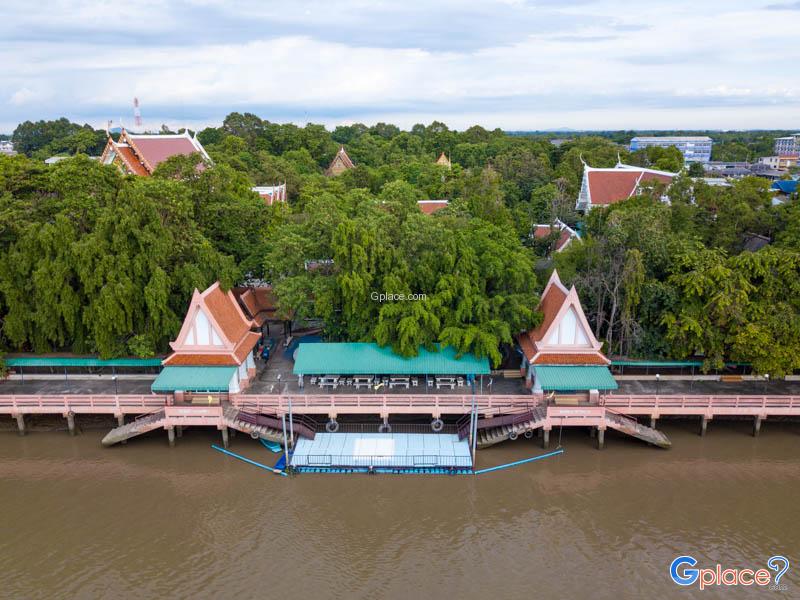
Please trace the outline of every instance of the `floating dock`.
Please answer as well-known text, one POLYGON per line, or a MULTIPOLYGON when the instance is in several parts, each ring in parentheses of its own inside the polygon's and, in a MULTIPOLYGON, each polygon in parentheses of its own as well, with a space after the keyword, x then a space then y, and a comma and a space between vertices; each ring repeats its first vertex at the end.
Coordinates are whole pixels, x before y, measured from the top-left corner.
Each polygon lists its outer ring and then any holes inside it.
POLYGON ((355 433, 318 433, 314 439, 299 439, 291 457, 291 467, 298 472, 309 471, 317 472, 330 471, 338 472, 361 471, 389 472, 402 471, 435 473, 466 470, 471 471, 472 463, 468 441, 455 434, 355 433))

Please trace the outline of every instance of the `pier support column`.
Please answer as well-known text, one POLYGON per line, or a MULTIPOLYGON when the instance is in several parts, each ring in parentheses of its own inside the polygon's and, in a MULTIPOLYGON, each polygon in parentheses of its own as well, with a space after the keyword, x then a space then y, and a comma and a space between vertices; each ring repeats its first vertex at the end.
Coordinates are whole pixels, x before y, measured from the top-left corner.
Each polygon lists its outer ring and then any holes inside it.
POLYGON ((176 426, 176 436, 177 438, 181 438, 183 434, 183 426, 179 426, 176 426))
POLYGON ((24 418, 24 415, 20 414, 16 414, 15 418, 17 422, 19 435, 23 436, 26 434, 26 430, 24 418))
MULTIPOLYGON (((117 417, 117 421, 118 427, 121 427, 125 425, 125 418, 124 414, 118 414, 117 417)), ((122 440, 121 444, 127 444, 127 440, 122 440)))
POLYGON ((758 437, 759 435, 762 421, 762 417, 761 416, 757 416, 754 421, 753 428, 753 437, 758 437))
POLYGON ((590 426, 589 430, 590 438, 593 439, 595 438, 597 433, 597 429, 595 427, 591 426, 590 426))
POLYGON ((605 428, 598 428, 597 431, 597 448, 598 450, 602 450, 604 448, 604 444, 605 428))
POLYGON ((69 433, 72 436, 76 435, 76 430, 75 417, 74 413, 70 412, 66 415, 69 433))
POLYGON ((707 429, 708 419, 705 415, 701 417, 701 423, 700 430, 699 434, 701 437, 706 435, 707 429))
POLYGON ((232 428, 229 429, 230 437, 231 438, 235 438, 237 434, 237 430, 232 428))
POLYGON ((226 426, 221 429, 223 444, 223 448, 228 448, 229 444, 229 434, 227 426, 226 426))
POLYGON ((175 445, 175 439, 176 437, 175 430, 172 426, 167 428, 168 439, 170 447, 174 447, 175 445))
POLYGON ((545 449, 549 448, 550 436, 550 430, 542 430, 542 448, 545 449))
POLYGON ((650 428, 651 428, 655 429, 657 424, 657 419, 655 416, 651 416, 650 421, 650 428))

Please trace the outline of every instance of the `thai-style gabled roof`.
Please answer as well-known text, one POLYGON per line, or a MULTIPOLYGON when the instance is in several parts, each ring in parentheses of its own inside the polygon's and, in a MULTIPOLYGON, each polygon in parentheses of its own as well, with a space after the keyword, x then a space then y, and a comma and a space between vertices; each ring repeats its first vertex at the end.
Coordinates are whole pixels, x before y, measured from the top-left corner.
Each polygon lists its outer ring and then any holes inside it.
POLYGON ((151 175, 159 164, 176 155, 188 155, 199 152, 205 162, 211 162, 210 158, 196 137, 191 137, 187 131, 181 134, 160 135, 144 134, 132 134, 123 129, 117 142, 109 137, 100 162, 106 164, 115 164, 117 156, 121 161, 121 167, 130 174, 143 175, 151 175))
POLYGON ((421 200, 417 201, 418 206, 421 211, 426 214, 432 214, 440 210, 445 208, 449 205, 449 201, 446 198, 441 200, 421 200))
POLYGON ((342 145, 341 145, 340 149, 334 157, 326 171, 326 175, 336 175, 346 170, 354 168, 355 166, 342 145))
POLYGON ((607 206, 626 199, 636 194, 641 184, 647 181, 656 181, 669 185, 677 174, 669 172, 618 163, 614 168, 595 168, 585 164, 581 192, 578 202, 578 209, 587 209, 597 206, 607 206), (582 202, 587 203, 585 207, 580 206, 582 202))
POLYGON ((440 155, 436 161, 435 162, 440 165, 450 167, 452 166, 451 161, 446 155, 444 151, 442 151, 440 155))
POLYGON ((266 322, 272 320, 280 320, 277 311, 278 309, 277 300, 271 285, 265 285, 267 286, 234 288, 232 291, 238 299, 246 314, 260 327, 266 322))
POLYGON ((260 337, 259 333, 251 330, 257 324, 245 315, 231 291, 226 292, 221 289, 218 281, 201 293, 195 290, 181 329, 177 339, 170 344, 175 352, 164 361, 164 365, 199 365, 214 366, 235 364, 242 365, 260 337))
POLYGON ((287 202, 287 192, 286 183, 272 186, 255 186, 251 188, 252 191, 257 193, 264 201, 265 204, 269 206, 277 202, 287 202))
POLYGON ((553 248, 555 252, 559 252, 565 248, 574 239, 580 240, 579 234, 573 229, 558 219, 551 224, 534 224, 532 234, 534 238, 541 239, 547 238, 555 232, 559 230, 560 234, 553 248))
POLYGON ((517 340, 528 361, 532 364, 594 365, 592 364, 606 365, 611 363, 600 351, 601 345, 595 337, 585 316, 575 286, 568 290, 561 282, 558 273, 554 270, 544 290, 537 310, 543 313, 543 320, 538 326, 518 336, 517 340))

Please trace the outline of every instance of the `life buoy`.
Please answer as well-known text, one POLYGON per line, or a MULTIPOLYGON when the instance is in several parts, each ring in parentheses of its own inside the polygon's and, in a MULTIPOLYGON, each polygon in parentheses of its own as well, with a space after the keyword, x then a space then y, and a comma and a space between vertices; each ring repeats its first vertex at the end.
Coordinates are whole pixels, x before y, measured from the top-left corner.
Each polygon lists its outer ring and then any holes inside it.
POLYGON ((444 427, 444 422, 439 418, 435 418, 431 423, 431 427, 432 431, 436 432, 440 432, 442 431, 444 427))
POLYGON ((527 439, 531 439, 534 437, 534 433, 533 430, 526 430, 524 433, 524 437, 527 439))
POLYGON ((515 430, 511 430, 513 431, 509 432, 509 439, 513 441, 517 439, 518 437, 518 432, 515 430))
POLYGON ((325 427, 326 431, 330 433, 334 433, 338 431, 339 429, 339 424, 335 419, 331 419, 326 423, 325 427))
POLYGON ((257 431, 254 430, 250 432, 250 437, 255 440, 256 438, 257 440, 260 436, 260 435, 257 431))
POLYGON ((390 424, 388 423, 383 423, 379 426, 378 431, 380 433, 391 433, 392 429, 390 424))

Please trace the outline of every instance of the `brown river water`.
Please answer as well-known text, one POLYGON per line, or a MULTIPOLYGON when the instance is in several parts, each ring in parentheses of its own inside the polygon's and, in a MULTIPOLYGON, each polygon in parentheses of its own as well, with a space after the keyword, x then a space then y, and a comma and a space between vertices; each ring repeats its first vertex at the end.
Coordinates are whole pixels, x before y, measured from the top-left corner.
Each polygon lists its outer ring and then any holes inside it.
MULTIPOLYGON (((220 443, 217 431, 188 429, 173 449, 161 431, 108 450, 99 445, 104 430, 88 430, 73 438, 64 432, 0 433, 0 503, 3 515, 0 542, 0 598, 491 598, 800 598, 800 425, 765 422, 759 439, 751 438, 749 423, 711 422, 706 438, 697 436, 697 422, 659 422, 674 443, 666 452, 608 433, 604 451, 597 451, 585 430, 565 431, 561 441, 565 454, 507 470, 475 476, 367 475, 303 475, 281 478, 211 450, 210 443, 220 443), (758 588, 679 588, 668 576, 669 563, 680 554, 691 554, 704 566, 761 568, 771 555, 783 554, 793 563, 781 581, 786 591, 758 588)), ((535 440, 519 440, 478 452, 479 467, 491 466, 543 453, 535 440)), ((271 464, 277 456, 241 434, 232 440, 231 450, 271 464)), ((558 432, 553 430, 552 448, 558 445, 558 432)))

